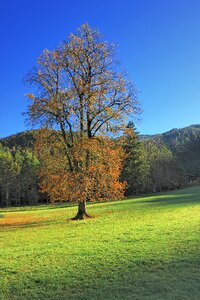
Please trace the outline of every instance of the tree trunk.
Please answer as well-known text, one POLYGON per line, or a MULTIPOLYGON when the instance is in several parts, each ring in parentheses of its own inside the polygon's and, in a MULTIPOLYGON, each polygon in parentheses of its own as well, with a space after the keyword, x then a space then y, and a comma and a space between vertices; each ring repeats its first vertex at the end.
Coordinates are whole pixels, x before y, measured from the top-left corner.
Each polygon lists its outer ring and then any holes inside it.
POLYGON ((91 216, 87 214, 86 209, 86 201, 81 201, 83 202, 79 202, 78 207, 78 211, 75 217, 71 219, 74 220, 82 220, 85 218, 83 217, 91 218, 91 216))
POLYGON ((9 191, 10 193, 9 186, 9 182, 7 182, 6 185, 6 199, 7 207, 10 206, 10 194, 9 191))

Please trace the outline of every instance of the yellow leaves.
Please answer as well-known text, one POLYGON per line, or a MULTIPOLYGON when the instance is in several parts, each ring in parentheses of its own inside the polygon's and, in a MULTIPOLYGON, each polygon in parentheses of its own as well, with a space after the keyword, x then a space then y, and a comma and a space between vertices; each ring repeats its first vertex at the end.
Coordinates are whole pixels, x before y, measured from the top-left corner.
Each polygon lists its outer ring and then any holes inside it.
POLYGON ((55 61, 59 56, 59 52, 60 51, 56 50, 52 52, 52 56, 55 61))
POLYGON ((31 93, 27 94, 26 95, 29 99, 34 100, 35 98, 35 96, 31 93))
POLYGON ((135 133, 133 128, 132 127, 128 128, 127 125, 124 130, 124 134, 130 136, 135 136, 135 133))
POLYGON ((96 43, 96 48, 99 49, 103 48, 104 45, 102 43, 98 43, 97 45, 96 43))
POLYGON ((42 74, 42 73, 40 69, 38 71, 38 76, 40 76, 41 78, 42 74))

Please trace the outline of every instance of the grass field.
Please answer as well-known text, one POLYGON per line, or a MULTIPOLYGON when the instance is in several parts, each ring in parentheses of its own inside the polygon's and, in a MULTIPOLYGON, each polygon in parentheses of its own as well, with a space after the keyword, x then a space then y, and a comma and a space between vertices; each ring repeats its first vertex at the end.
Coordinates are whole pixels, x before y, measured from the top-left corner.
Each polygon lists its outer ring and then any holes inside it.
POLYGON ((0 299, 38 299, 129 299, 181 299, 200 299, 200 187, 192 187, 186 189, 148 197, 131 199, 122 201, 88 205, 88 212, 96 217, 81 221, 66 221, 66 219, 75 216, 76 207, 66 207, 54 208, 50 206, 0 210, 0 299))

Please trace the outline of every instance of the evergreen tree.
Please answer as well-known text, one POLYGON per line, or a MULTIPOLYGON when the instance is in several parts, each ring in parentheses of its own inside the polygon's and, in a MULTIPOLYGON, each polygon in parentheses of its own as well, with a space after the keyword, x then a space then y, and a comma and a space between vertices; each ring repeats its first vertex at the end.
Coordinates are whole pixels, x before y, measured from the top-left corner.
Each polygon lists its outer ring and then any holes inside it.
POLYGON ((129 122, 126 129, 124 137, 124 149, 126 153, 126 157, 124 163, 124 167, 121 175, 121 179, 127 182, 127 195, 134 194, 138 194, 144 191, 146 184, 149 168, 147 160, 145 158, 145 150, 143 142, 140 141, 139 134, 136 129, 133 122, 129 122))
POLYGON ((2 147, 0 144, 0 206, 25 205, 31 205, 36 204, 42 200, 44 200, 39 192, 38 183, 39 179, 38 174, 38 169, 40 164, 38 159, 32 151, 27 149, 26 150, 14 149, 14 147, 11 151, 8 147, 2 147))
POLYGON ((8 148, 3 148, 1 145, 0 150, 0 181, 1 201, 1 205, 4 206, 9 206, 12 204, 11 202, 15 177, 15 167, 13 158, 11 152, 8 148))

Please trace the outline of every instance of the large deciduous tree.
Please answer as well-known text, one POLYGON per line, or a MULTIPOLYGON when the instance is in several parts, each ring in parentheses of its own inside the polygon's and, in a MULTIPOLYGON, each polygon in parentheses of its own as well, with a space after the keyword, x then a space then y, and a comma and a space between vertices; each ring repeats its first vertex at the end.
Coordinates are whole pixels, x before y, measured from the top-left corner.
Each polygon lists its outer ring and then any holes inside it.
POLYGON ((114 45, 104 41, 98 30, 92 28, 86 23, 74 34, 70 34, 68 40, 63 42, 60 47, 52 51, 44 50, 42 54, 38 59, 38 65, 30 71, 26 78, 27 82, 33 85, 33 93, 28 94, 30 101, 28 112, 30 121, 50 130, 42 131, 43 140, 41 145, 41 137, 38 143, 45 167, 41 170, 42 186, 49 193, 51 200, 75 200, 79 202, 79 210, 76 218, 81 219, 87 214, 85 208, 86 200, 102 199, 111 198, 115 199, 123 195, 124 184, 119 182, 119 177, 122 164, 122 150, 108 138, 112 135, 123 131, 129 115, 138 114, 139 108, 136 99, 136 92, 132 83, 127 80, 125 73, 114 60, 114 45))

